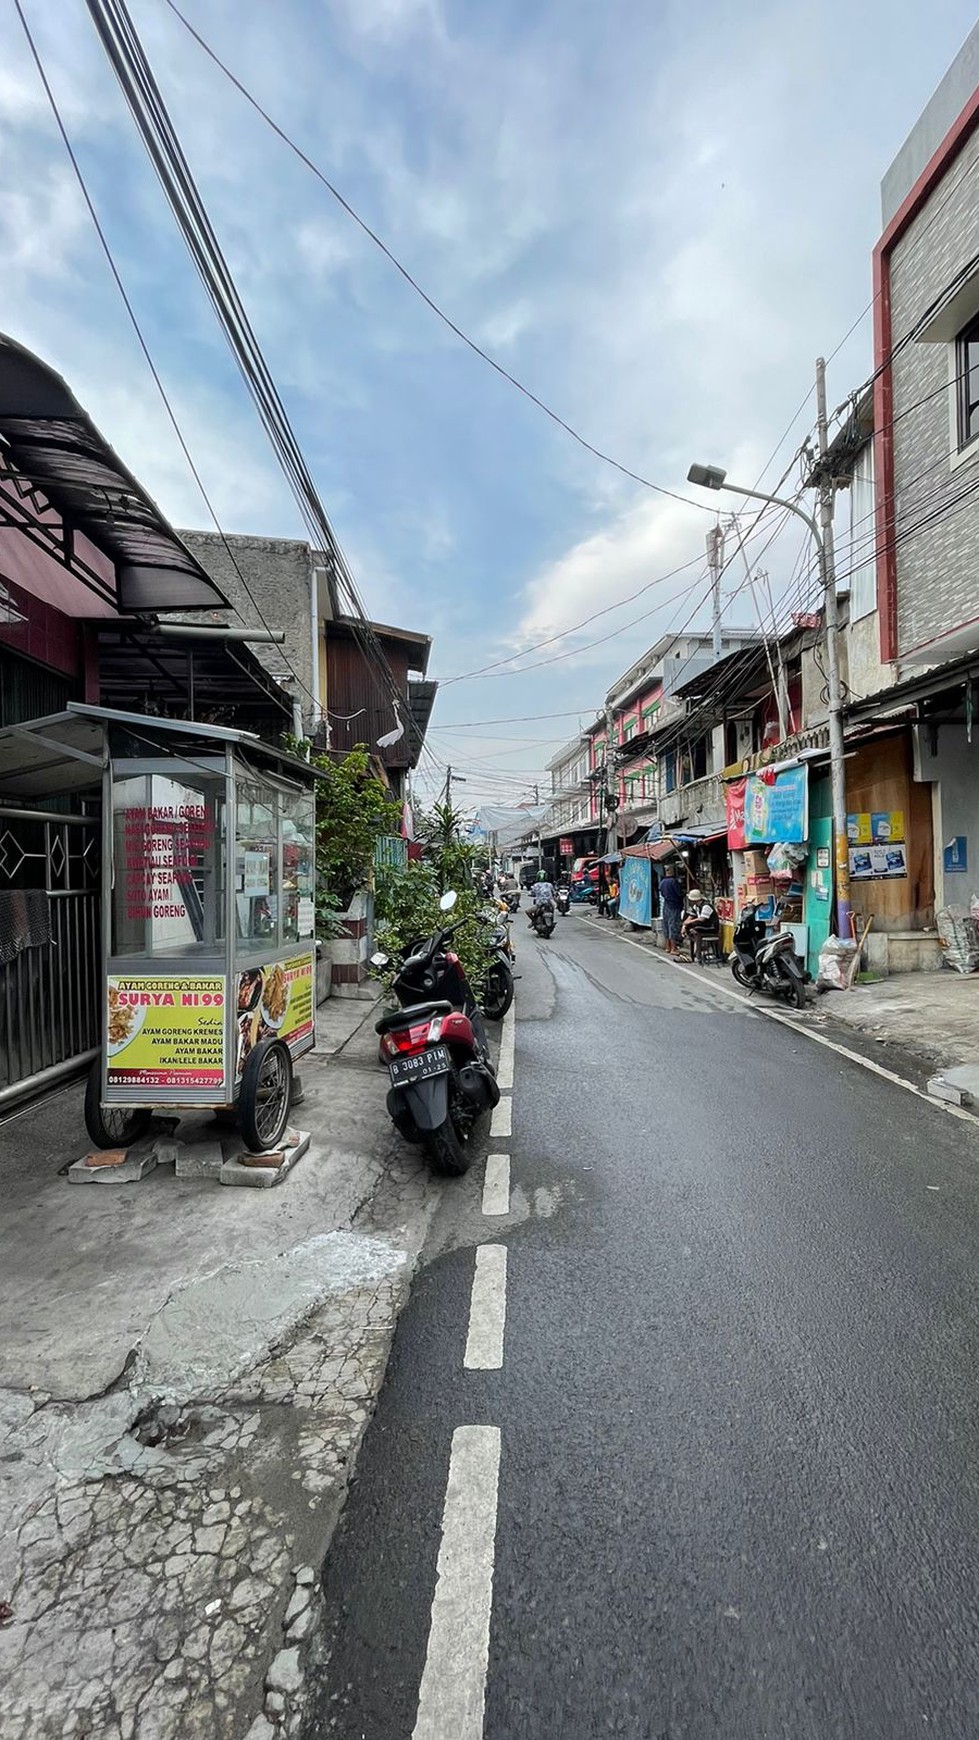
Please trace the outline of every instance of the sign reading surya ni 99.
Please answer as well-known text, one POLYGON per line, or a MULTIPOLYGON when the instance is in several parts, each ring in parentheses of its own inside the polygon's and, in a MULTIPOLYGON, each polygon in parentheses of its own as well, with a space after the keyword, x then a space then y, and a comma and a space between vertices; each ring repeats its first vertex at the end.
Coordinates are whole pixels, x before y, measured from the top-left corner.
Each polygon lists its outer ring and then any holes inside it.
POLYGON ((170 1088, 215 1090, 223 1087, 225 1078, 225 979, 220 976, 182 977, 116 975, 107 980, 107 1081, 110 1086, 170 1088))

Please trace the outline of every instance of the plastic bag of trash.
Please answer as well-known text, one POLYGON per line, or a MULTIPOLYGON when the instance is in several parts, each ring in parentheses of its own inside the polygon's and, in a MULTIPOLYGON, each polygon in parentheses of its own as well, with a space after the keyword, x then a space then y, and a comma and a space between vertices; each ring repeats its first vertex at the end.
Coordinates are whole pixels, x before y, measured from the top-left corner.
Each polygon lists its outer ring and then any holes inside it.
POLYGON ((773 846, 767 857, 767 864, 771 876, 776 879, 791 879, 795 871, 808 855, 807 845, 795 843, 778 843, 773 846))
POLYGON ((849 967, 858 946, 854 939, 841 939, 831 934, 820 948, 818 960, 817 989, 845 989, 849 967))
POLYGON ((936 924, 943 951, 944 964, 960 974, 969 974, 979 971, 979 921, 961 905, 951 905, 939 910, 936 915, 936 924))

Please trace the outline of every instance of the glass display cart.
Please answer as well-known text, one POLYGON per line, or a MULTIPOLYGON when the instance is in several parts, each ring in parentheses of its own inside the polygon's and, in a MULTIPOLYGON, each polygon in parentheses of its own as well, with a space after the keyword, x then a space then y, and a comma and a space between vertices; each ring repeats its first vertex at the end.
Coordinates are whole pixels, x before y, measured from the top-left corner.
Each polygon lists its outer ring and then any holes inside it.
POLYGON ((315 1043, 315 769, 240 732, 143 719, 109 725, 103 786, 105 1023, 103 1051, 89 1078, 84 1112, 89 1135, 101 1147, 133 1143, 149 1124, 153 1109, 235 1108, 246 1147, 258 1153, 276 1148, 286 1128, 292 1096, 293 1063, 315 1043))
POLYGON ((279 1145, 288 1123, 295 1061, 315 1043, 315 787, 320 775, 304 761, 243 732, 210 725, 136 715, 71 702, 66 712, 0 731, 0 794, 43 796, 102 788, 102 1045, 87 1082, 84 1117, 91 1140, 100 1148, 130 1145, 148 1128, 153 1110, 235 1109, 246 1147, 264 1153, 279 1145))

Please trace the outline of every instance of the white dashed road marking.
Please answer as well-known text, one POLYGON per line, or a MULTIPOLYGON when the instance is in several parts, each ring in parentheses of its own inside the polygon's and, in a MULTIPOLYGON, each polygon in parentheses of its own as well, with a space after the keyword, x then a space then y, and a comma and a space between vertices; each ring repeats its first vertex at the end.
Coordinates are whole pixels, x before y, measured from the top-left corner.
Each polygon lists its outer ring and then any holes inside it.
POLYGON ((491 1138, 502 1137, 509 1137, 512 1132, 512 1110, 511 1101, 508 1096, 503 1096, 491 1113, 490 1134, 491 1138))
POLYGON ((506 1307, 507 1249, 501 1244, 489 1243, 477 1247, 471 1296, 469 1329, 464 1361, 466 1369, 487 1370, 502 1368, 506 1307))
POLYGON ((413 1740, 482 1740, 488 1662, 500 1455, 500 1431, 497 1427, 469 1425, 457 1428, 453 1434, 427 1653, 421 1683, 413 1740))
POLYGON ((508 1154, 492 1153, 487 1156, 482 1201, 482 1211, 485 1216, 504 1216, 509 1213, 510 1201, 510 1159, 508 1154))
POLYGON ((501 1090, 509 1091, 513 1088, 515 1035, 514 1006, 513 1004, 503 1020, 497 1078, 501 1090))

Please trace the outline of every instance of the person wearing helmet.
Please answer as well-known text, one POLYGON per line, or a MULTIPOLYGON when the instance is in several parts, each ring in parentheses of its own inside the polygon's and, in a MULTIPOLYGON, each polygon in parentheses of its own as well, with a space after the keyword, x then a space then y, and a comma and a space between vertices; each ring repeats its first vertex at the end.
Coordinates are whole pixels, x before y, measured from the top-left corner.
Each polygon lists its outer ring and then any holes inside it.
POLYGON ((531 904, 528 917, 530 928, 533 928, 535 912, 541 908, 554 906, 554 890, 546 871, 541 869, 531 889, 531 904))

